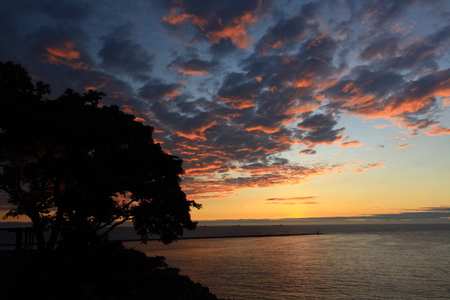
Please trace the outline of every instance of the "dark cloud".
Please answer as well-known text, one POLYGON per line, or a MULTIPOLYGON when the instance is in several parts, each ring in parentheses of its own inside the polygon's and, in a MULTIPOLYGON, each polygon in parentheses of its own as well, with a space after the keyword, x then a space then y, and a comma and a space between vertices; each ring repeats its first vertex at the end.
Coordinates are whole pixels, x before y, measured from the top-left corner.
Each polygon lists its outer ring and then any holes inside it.
POLYGON ((170 84, 164 83, 161 79, 153 78, 138 90, 139 96, 147 100, 155 101, 160 100, 166 98, 171 98, 175 97, 178 93, 179 84, 175 83, 168 83, 170 84))
POLYGON ((315 114, 306 117, 303 121, 296 125, 301 129, 306 130, 306 134, 304 135, 303 140, 310 143, 314 145, 319 144, 331 144, 335 142, 340 141, 343 137, 341 134, 345 128, 333 129, 337 124, 337 122, 334 117, 330 114, 315 114))
MULTIPOLYGON (((289 55, 284 55, 276 54, 262 56, 255 53, 243 60, 243 68, 247 73, 247 78, 258 78, 264 87, 272 92, 276 90, 285 93, 301 93, 304 95, 296 94, 291 98, 288 96, 283 98, 291 100, 308 95, 311 99, 311 93, 318 85, 323 84, 327 77, 331 76, 337 72, 336 68, 333 64, 333 55, 338 48, 336 41, 318 32, 313 37, 305 41, 298 51, 289 55)), ((307 98, 302 97, 303 101, 307 98)))
POLYGON ((196 58, 189 58, 179 57, 172 61, 171 64, 167 67, 172 68, 176 68, 179 73, 190 75, 200 75, 198 76, 206 75, 212 72, 219 64, 219 62, 214 60, 209 61, 196 58))
POLYGON ((33 60, 35 64, 44 62, 50 64, 59 66, 69 69, 95 69, 95 64, 87 49, 90 39, 84 30, 69 25, 67 26, 47 26, 40 28, 28 36, 28 41, 30 41, 32 51, 29 55, 33 60))
POLYGON ((146 73, 151 71, 153 67, 154 56, 149 54, 147 50, 141 45, 134 42, 129 38, 134 27, 131 23, 127 23, 118 27, 107 36, 104 39, 103 48, 98 53, 98 55, 102 60, 101 66, 106 69, 115 71, 116 72, 122 72, 129 75, 135 75, 141 73, 146 73))
POLYGON ((347 100, 345 104, 346 107, 354 107, 354 109, 367 109, 368 105, 377 105, 378 101, 382 99, 398 89, 404 82, 403 77, 397 73, 381 71, 373 71, 364 67, 360 67, 354 69, 348 77, 353 77, 353 79, 343 79, 323 92, 327 95, 334 98, 347 100), (359 105, 363 102, 369 102, 364 105, 359 105), (363 97, 367 97, 365 101, 363 97), (350 99, 356 99, 353 101, 350 99))
POLYGON ((258 53, 264 54, 271 51, 290 50, 292 49, 292 46, 299 42, 303 36, 304 32, 308 27, 308 18, 302 13, 292 18, 287 20, 282 19, 278 21, 275 25, 271 27, 268 31, 258 42, 255 48, 258 53))
POLYGON ((383 58, 395 56, 399 53, 399 44, 398 46, 399 38, 392 36, 390 37, 383 37, 370 43, 360 54, 360 57, 364 59, 383 58))
POLYGON ((316 154, 316 150, 312 149, 305 149, 299 152, 300 157, 301 156, 308 155, 314 155, 316 154))
POLYGON ((394 35, 391 33, 379 36, 375 40, 368 38, 370 42, 368 46, 360 53, 360 58, 374 60, 374 64, 383 69, 401 71, 414 69, 417 70, 421 69, 429 71, 433 71, 439 69, 439 65, 437 60, 446 54, 446 50, 450 44, 450 25, 447 25, 417 41, 411 42, 405 41, 400 34, 394 35))
POLYGON ((261 83, 254 79, 247 80, 243 73, 229 73, 225 78, 217 94, 221 99, 223 101, 238 109, 243 108, 251 107, 255 105, 254 102, 255 98, 259 95, 261 87, 261 83))
POLYGON ((245 48, 251 46, 251 39, 247 33, 247 28, 256 22, 261 11, 269 7, 272 1, 265 1, 263 2, 255 0, 242 1, 238 0, 224 1, 210 1, 206 0, 196 1, 188 0, 183 2, 175 1, 171 2, 169 14, 163 18, 163 24, 168 28, 175 32, 180 33, 191 42, 199 39, 207 41, 212 45, 221 44, 212 50, 214 52, 222 52, 232 49, 226 44, 230 41, 238 48, 245 48))
POLYGON ((6 1, 2 3, 2 9, 0 9, 0 39, 1 43, 0 52, 0 58, 3 60, 10 60, 23 61, 24 60, 22 51, 28 48, 24 45, 23 45, 19 36, 23 34, 20 29, 22 28, 21 24, 23 21, 21 17, 24 15, 29 15, 25 12, 22 12, 22 14, 17 14, 16 11, 20 11, 20 7, 18 1, 6 1))
POLYGON ((362 143, 356 140, 352 140, 354 141, 350 141, 339 143, 340 148, 341 147, 359 147, 363 145, 362 143))
POLYGON ((406 13, 408 6, 413 5, 416 0, 397 0, 393 1, 383 0, 374 0, 376 1, 364 2, 359 14, 369 18, 373 22, 374 26, 379 27, 389 22, 397 19, 401 16, 406 13))
POLYGON ((66 21, 79 22, 89 17, 91 13, 91 6, 87 3, 74 2, 70 3, 54 0, 56 1, 43 1, 41 9, 42 13, 46 14, 55 20, 62 21, 66 21))
POLYGON ((407 144, 403 144, 395 148, 396 149, 400 149, 411 146, 415 145, 416 144, 405 143, 407 144))
POLYGON ((210 49, 211 53, 217 56, 224 55, 228 54, 238 49, 236 45, 232 42, 231 38, 221 38, 220 41, 210 46, 210 49))
MULTIPOLYGON (((389 214, 378 214, 347 217, 335 217, 313 218, 286 218, 273 220, 269 219, 251 219, 229 220, 224 220, 210 221, 211 225, 217 222, 226 225, 237 223, 240 224, 252 225, 259 224, 257 225, 281 224, 302 224, 306 225, 311 224, 319 224, 323 225, 330 224, 349 224, 380 223, 378 224, 395 222, 404 223, 410 223, 414 224, 421 223, 431 223, 429 224, 443 223, 448 224, 450 216, 449 207, 427 207, 414 211, 404 212, 389 214)), ((210 222, 207 221, 203 221, 202 224, 210 222)), ((440 230, 448 230, 446 229, 437 229, 440 230)))
MULTIPOLYGON (((344 128, 339 128, 338 119, 347 116, 361 116, 365 118, 384 118, 416 135, 423 129, 430 135, 448 134, 448 129, 437 121, 449 94, 450 70, 445 68, 450 38, 450 25, 430 19, 430 26, 399 19, 414 9, 429 7, 429 1, 332 1, 320 2, 314 1, 282 7, 277 2, 252 0, 214 1, 169 1, 151 2, 153 10, 144 12, 146 18, 140 18, 127 3, 93 2, 29 2, 5 1, 0 12, 0 60, 12 59, 23 64, 36 79, 49 82, 57 95, 67 87, 83 92, 90 88, 107 92, 104 104, 117 104, 155 127, 155 136, 165 150, 182 157, 187 171, 185 183, 196 182, 188 176, 206 177, 205 188, 196 186, 195 196, 211 190, 227 193, 237 188, 297 182, 309 174, 321 174, 338 169, 301 166, 275 155, 303 145, 306 149, 296 152, 300 155, 317 154, 314 145, 337 143, 342 146, 358 146, 358 141, 344 142, 344 128), (105 14, 119 18, 97 19, 99 8, 112 7, 105 14), (160 20, 166 30, 163 34, 153 20, 160 20), (128 20, 133 20, 137 27, 129 23, 116 27, 128 20), (179 76, 183 73, 209 76, 179 76)), ((429 15, 443 20, 434 9, 429 15)), ((358 172, 374 166, 351 169, 358 172)), ((440 6, 433 2, 435 9, 440 6)))
POLYGON ((421 130, 425 129, 429 127, 434 126, 439 124, 439 122, 435 120, 430 116, 421 118, 419 117, 415 117, 411 115, 406 115, 403 121, 406 126, 407 127, 411 128, 415 128, 421 130))

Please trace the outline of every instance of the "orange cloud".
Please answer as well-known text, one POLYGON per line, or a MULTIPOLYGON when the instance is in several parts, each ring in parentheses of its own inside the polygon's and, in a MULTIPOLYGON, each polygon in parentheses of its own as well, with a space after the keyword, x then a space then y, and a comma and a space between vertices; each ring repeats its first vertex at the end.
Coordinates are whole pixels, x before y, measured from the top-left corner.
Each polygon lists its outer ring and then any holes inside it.
POLYGON ((206 70, 193 70, 185 68, 181 68, 181 66, 178 70, 179 73, 182 73, 188 75, 194 75, 201 76, 208 75, 210 72, 206 70))
POLYGON ((102 80, 104 81, 98 84, 94 85, 91 82, 90 85, 84 87, 85 92, 86 91, 93 90, 98 90, 104 87, 108 84, 109 80, 110 79, 101 76, 97 79, 102 80))
POLYGON ((450 128, 444 128, 440 126, 438 127, 432 128, 432 129, 426 132, 424 132, 428 135, 434 136, 435 135, 450 134, 450 128))
POLYGON ((341 147, 359 147, 363 145, 364 144, 358 141, 354 140, 354 141, 343 142, 338 145, 341 147))
POLYGON ((377 129, 382 129, 392 126, 390 125, 384 124, 381 124, 377 125, 372 126, 377 129))
POLYGON ((47 47, 45 49, 46 52, 45 55, 47 58, 47 62, 57 65, 66 65, 76 69, 89 69, 89 66, 85 62, 79 61, 80 57, 80 52, 75 50, 75 45, 71 42, 67 42, 59 46, 47 47))
POLYGON ((301 78, 294 81, 292 82, 293 86, 298 87, 308 87, 312 85, 314 80, 310 77, 308 78, 301 78))
POLYGON ((300 104, 301 105, 292 106, 284 112, 286 113, 284 114, 291 115, 295 115, 304 113, 311 112, 319 108, 321 104, 317 103, 311 102, 310 103, 300 104))
POLYGON ((220 42, 220 40, 228 38, 240 49, 252 47, 252 38, 248 36, 246 30, 248 26, 255 23, 259 19, 255 16, 259 11, 262 3, 260 2, 255 12, 246 12, 241 15, 236 17, 225 23, 219 17, 218 21, 220 29, 214 30, 209 30, 208 19, 192 14, 183 13, 176 9, 172 9, 169 13, 169 15, 163 17, 163 21, 173 25, 180 25, 189 20, 194 25, 209 39, 212 44, 216 44, 220 42))
POLYGON ((224 102, 230 104, 233 108, 238 109, 242 109, 246 108, 253 107, 255 106, 254 99, 252 98, 248 99, 238 98, 229 98, 221 97, 223 98, 219 98, 224 102))
POLYGON ((316 196, 302 196, 304 197, 299 197, 283 198, 269 198, 265 200, 268 201, 281 201, 290 200, 288 201, 297 200, 306 200, 316 198, 316 196))
POLYGON ((163 16, 163 21, 167 22, 173 25, 179 25, 188 20, 192 18, 195 18, 195 16, 191 14, 187 14, 183 13, 179 14, 179 11, 176 9, 171 9, 168 16, 163 16))
POLYGON ((140 122, 144 123, 146 120, 142 118, 138 117, 135 117, 134 121, 140 122))
MULTIPOLYGON (((315 176, 320 176, 335 173, 346 173, 351 171, 362 172, 371 168, 383 167, 384 161, 356 168, 362 163, 327 165, 320 165, 306 166, 287 164, 276 164, 272 165, 256 164, 229 167, 224 166, 224 162, 218 161, 206 166, 199 166, 195 168, 188 168, 186 173, 189 177, 183 181, 183 189, 191 198, 219 198, 224 197, 236 191, 244 188, 263 187, 298 184, 299 182, 306 181, 315 176), (202 181, 202 185, 196 184, 198 175, 202 181)), ((296 200, 303 200, 299 198, 296 200)))
POLYGON ((210 122, 202 125, 192 130, 187 132, 185 131, 176 131, 176 134, 191 140, 195 140, 196 139, 204 141, 206 140, 206 137, 204 136, 204 132, 210 128, 218 124, 218 122, 216 121, 212 121, 210 122))
POLYGON ((275 133, 281 130, 279 129, 281 128, 274 126, 270 127, 266 126, 258 125, 260 126, 255 126, 246 128, 247 131, 262 131, 266 133, 275 133))
POLYGON ((395 148, 396 149, 406 148, 405 147, 416 145, 414 144, 403 144, 395 148))
POLYGON ((268 45, 267 46, 272 49, 274 49, 278 48, 284 44, 283 41, 279 40, 277 40, 277 41, 268 45))
POLYGON ((367 169, 376 168, 385 168, 384 163, 386 161, 382 161, 378 163, 372 163, 367 165, 363 167, 354 169, 355 172, 363 172, 367 170, 367 169))
POLYGON ((409 95, 396 101, 390 103, 390 105, 386 108, 393 114, 410 113, 418 111, 422 108, 426 107, 432 103, 434 97, 450 97, 450 78, 445 78, 449 72, 448 70, 439 72, 434 76, 429 75, 418 81, 423 81, 429 78, 434 79, 436 83, 431 86, 425 85, 417 86, 412 88, 409 95))
POLYGON ((53 56, 64 58, 69 60, 74 59, 78 59, 80 56, 80 52, 73 50, 74 46, 75 45, 71 42, 66 42, 66 43, 58 47, 49 48, 45 48, 48 53, 53 56))
POLYGON ((178 89, 174 89, 174 90, 165 94, 164 95, 163 97, 167 98, 172 99, 178 96, 179 95, 179 91, 178 89))
MULTIPOLYGON (((243 15, 235 18, 225 25, 223 25, 223 29, 215 31, 205 32, 205 34, 210 40, 213 44, 219 43, 221 38, 230 38, 233 43, 240 49, 246 48, 250 48, 252 43, 252 38, 247 35, 246 31, 246 27, 251 24, 255 23, 257 21, 257 17, 250 12, 248 12, 243 15)), ((218 23, 222 24, 221 19, 218 23)))

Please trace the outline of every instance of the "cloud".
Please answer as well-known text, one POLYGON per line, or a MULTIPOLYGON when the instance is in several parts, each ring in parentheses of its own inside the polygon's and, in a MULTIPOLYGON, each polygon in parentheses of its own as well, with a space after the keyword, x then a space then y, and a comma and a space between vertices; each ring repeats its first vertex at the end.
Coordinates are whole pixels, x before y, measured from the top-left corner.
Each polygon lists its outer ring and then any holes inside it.
POLYGON ((343 139, 343 135, 339 134, 345 129, 343 128, 337 129, 333 129, 337 122, 331 114, 326 115, 322 114, 315 114, 306 117, 303 121, 297 124, 299 128, 307 131, 307 133, 303 136, 303 140, 310 143, 314 145, 323 144, 332 144, 339 141, 343 139))
POLYGON ((130 75, 134 75, 137 73, 147 73, 153 70, 154 56, 149 54, 147 50, 142 45, 135 43, 129 38, 134 27, 131 23, 126 23, 126 24, 119 26, 104 38, 103 47, 98 53, 98 55, 102 60, 101 65, 103 68, 117 72, 121 72, 130 75))
POLYGON ((201 76, 206 75, 210 73, 217 67, 219 63, 213 60, 209 61, 203 60, 196 58, 187 59, 182 57, 180 57, 172 61, 168 68, 176 68, 179 73, 190 75, 196 75, 201 76))
POLYGON ((387 37, 382 37, 376 40, 371 43, 360 53, 360 57, 364 59, 382 59, 388 57, 388 58, 398 53, 399 53, 399 44, 398 46, 399 39, 394 36, 387 37))
POLYGON ((373 22, 374 26, 378 27, 383 25, 390 21, 394 21, 404 14, 408 6, 413 4, 415 1, 404 0, 388 1, 375 1, 364 3, 359 13, 369 18, 369 20, 373 22))
POLYGON ((391 125, 384 124, 380 124, 378 125, 374 125, 373 127, 377 129, 382 129, 393 126, 391 125))
POLYGON ((319 204, 318 202, 314 201, 304 201, 316 198, 316 196, 308 196, 304 197, 300 197, 282 198, 267 198, 265 204, 278 204, 287 205, 306 204, 319 204))
POLYGON ((306 202, 267 202, 264 204, 273 204, 290 205, 307 204, 319 204, 319 202, 313 201, 308 201, 306 202))
POLYGON ((161 79, 153 78, 138 90, 139 96, 147 100, 155 101, 160 100, 166 98, 172 98, 176 97, 179 93, 178 89, 180 88, 179 84, 175 83, 169 83, 171 84, 164 83, 161 79))
POLYGON ((43 61, 46 63, 62 67, 66 67, 70 69, 79 69, 92 70, 96 69, 95 64, 88 51, 87 46, 90 40, 87 34, 82 30, 76 27, 66 26, 57 27, 46 26, 38 29, 29 36, 30 46, 33 50, 30 54, 35 63, 39 64, 43 61))
POLYGON ((400 50, 399 51, 391 52, 391 54, 398 54, 391 57, 384 62, 385 66, 390 68, 400 70, 410 69, 413 67, 437 70, 438 66, 436 59, 443 55, 443 52, 449 44, 450 34, 450 25, 443 27, 438 31, 427 36, 423 39, 417 42, 412 43, 400 50))
POLYGON ((362 167, 360 162, 345 164, 336 164, 332 165, 324 164, 318 164, 302 165, 285 160, 283 161, 272 160, 268 158, 240 164, 230 164, 226 165, 219 160, 214 164, 208 164, 203 166, 203 168, 186 168, 186 176, 183 182, 183 188, 187 194, 194 198, 207 196, 213 193, 216 198, 244 188, 266 187, 273 186, 297 184, 306 181, 315 176, 321 176, 326 174, 351 172, 358 168, 362 171, 367 170, 371 168, 382 167, 383 162, 369 164, 362 167), (196 176, 202 180, 202 187, 198 186, 197 181, 193 176, 196 176), (213 170, 217 170, 215 175, 213 170))
POLYGON ((382 162, 374 163, 370 163, 362 167, 356 168, 353 170, 356 172, 364 172, 369 169, 376 168, 385 168, 384 163, 386 162, 384 161, 380 161, 382 162))
POLYGON ((428 131, 424 132, 428 135, 434 136, 435 135, 450 134, 450 128, 445 128, 440 126, 432 128, 428 131))
POLYGON ((304 197, 299 197, 283 198, 269 198, 265 200, 267 201, 287 201, 300 200, 304 200, 316 198, 316 196, 302 196, 304 197))
POLYGON ((342 147, 359 147, 363 145, 364 144, 358 141, 354 140, 355 141, 351 141, 339 143, 339 146, 342 147))
POLYGON ((416 145, 414 144, 406 143, 408 144, 403 144, 395 148, 396 149, 400 149, 411 146, 416 145))
POLYGON ((414 224, 421 223, 431 223, 429 224, 443 223, 448 224, 450 217, 450 207, 444 206, 439 207, 425 207, 410 211, 404 211, 399 213, 383 214, 374 214, 358 216, 344 217, 332 217, 293 218, 271 219, 250 219, 205 221, 200 221, 201 224, 214 224, 229 225, 233 224, 248 225, 270 225, 272 224, 277 225, 281 224, 286 225, 307 225, 311 224, 320 225, 347 224, 370 224, 397 223, 401 224, 406 223, 410 223, 414 224))
POLYGON ((242 188, 297 183, 314 176, 336 172, 360 172, 382 165, 378 163, 362 162, 347 165, 302 165, 299 158, 281 159, 288 152, 302 146, 299 156, 317 154, 314 145, 357 146, 363 144, 357 141, 346 141, 345 128, 337 122, 348 117, 360 117, 385 123, 374 128, 404 127, 407 136, 418 135, 421 131, 431 136, 448 134, 448 128, 439 122, 450 99, 450 70, 447 65, 450 36, 449 19, 438 11, 444 2, 434 1, 307 2, 282 5, 274 1, 208 1, 155 1, 149 10, 147 4, 139 4, 142 10, 138 13, 124 2, 112 5, 99 2, 84 4, 51 1, 27 3, 26 7, 15 1, 5 1, 0 12, 0 38, 4 46, 0 48, 0 60, 11 59, 24 64, 35 79, 49 82, 56 96, 67 86, 81 92, 91 88, 107 92, 104 104, 117 104, 155 128, 155 138, 165 150, 182 158, 186 171, 184 184, 192 197, 210 197, 214 195, 229 195, 242 188), (411 21, 414 11, 430 20, 429 26, 411 21), (101 8, 109 18, 94 18, 101 8), (197 185, 200 179, 205 185, 197 185))
POLYGON ((314 155, 316 154, 316 150, 312 149, 305 149, 299 152, 300 157, 301 156, 310 155, 314 155))
POLYGON ((317 3, 309 3, 302 6, 301 12, 293 17, 288 19, 281 18, 277 23, 269 28, 266 33, 258 42, 255 48, 258 53, 263 54, 273 51, 285 51, 290 49, 304 38, 308 30, 314 29, 316 25, 315 23, 312 24, 307 21, 314 19, 314 13, 317 9, 318 5, 317 3))
POLYGON ((44 13, 55 20, 62 21, 79 22, 84 20, 88 18, 91 14, 91 6, 87 3, 66 3, 59 1, 43 1, 41 9, 42 13, 44 13))
POLYGON ((225 78, 217 94, 223 102, 230 104, 233 107, 237 109, 242 109, 255 106, 255 100, 258 96, 261 90, 261 83, 255 80, 247 80, 244 74, 240 73, 229 73, 225 78))
POLYGON ((190 29, 185 27, 188 26, 195 30, 195 34, 187 34, 191 37, 191 41, 197 38, 202 38, 208 40, 211 45, 215 45, 227 40, 231 41, 238 49, 249 48, 252 44, 252 37, 248 35, 247 31, 248 27, 258 21, 258 15, 263 9, 269 5, 271 1, 256 1, 258 0, 243 1, 235 0, 223 2, 202 0, 203 1, 172 1, 169 13, 163 17, 163 21, 167 27, 176 32, 190 33, 190 29))

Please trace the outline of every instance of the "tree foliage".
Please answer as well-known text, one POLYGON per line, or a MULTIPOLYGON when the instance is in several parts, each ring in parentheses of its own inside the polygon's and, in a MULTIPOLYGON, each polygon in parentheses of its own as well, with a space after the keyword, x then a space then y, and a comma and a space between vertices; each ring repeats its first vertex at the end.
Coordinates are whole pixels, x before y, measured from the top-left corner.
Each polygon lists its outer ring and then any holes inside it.
POLYGON ((200 208, 194 201, 188 201, 180 186, 180 176, 183 172, 182 159, 165 153, 152 138, 153 128, 135 120, 134 116, 123 112, 116 106, 100 106, 99 102, 105 94, 91 90, 81 95, 69 89, 52 101, 43 98, 50 93, 50 86, 39 81, 34 85, 25 68, 11 62, 0 62, 0 189, 6 191, 14 208, 6 214, 13 217, 25 215, 31 219, 39 248, 53 249, 58 239, 62 236, 62 242, 74 245, 85 245, 105 237, 112 228, 127 221, 132 221, 136 232, 144 242, 153 234, 157 234, 162 242, 169 243, 183 234, 183 229, 194 229, 197 224, 190 219, 191 207, 200 208), (43 233, 50 229, 50 237, 46 239, 43 233))

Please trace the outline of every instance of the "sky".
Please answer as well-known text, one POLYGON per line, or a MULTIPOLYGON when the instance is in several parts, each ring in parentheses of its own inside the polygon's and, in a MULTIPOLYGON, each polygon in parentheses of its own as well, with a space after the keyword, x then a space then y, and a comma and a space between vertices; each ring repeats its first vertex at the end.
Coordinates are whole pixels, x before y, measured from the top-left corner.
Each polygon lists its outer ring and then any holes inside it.
MULTIPOLYGON (((45 1, 5 0, 0 11, 0 60, 21 63, 33 78, 51 84, 51 98, 57 98, 67 87, 82 93, 92 89, 106 92, 105 105, 118 105, 126 112, 136 116, 136 120, 155 128, 154 138, 166 151, 183 159, 184 172, 182 186, 188 197, 203 205, 203 209, 192 211, 192 220, 283 220, 291 222, 335 220, 356 222, 379 221, 431 221, 450 222, 450 0, 330 1, 197 0, 135 1, 45 1)), ((0 214, 4 215, 7 208, 4 194, 0 214)))

